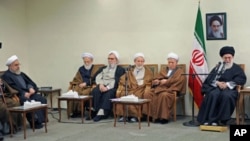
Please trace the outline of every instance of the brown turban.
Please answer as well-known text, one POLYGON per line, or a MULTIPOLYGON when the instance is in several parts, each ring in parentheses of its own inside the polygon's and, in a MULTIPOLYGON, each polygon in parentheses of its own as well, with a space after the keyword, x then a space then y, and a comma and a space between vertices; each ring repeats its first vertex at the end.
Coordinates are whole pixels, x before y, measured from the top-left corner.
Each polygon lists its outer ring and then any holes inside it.
POLYGON ((222 57, 226 54, 232 54, 230 55, 234 56, 235 52, 234 48, 230 46, 225 46, 221 48, 220 51, 220 56, 222 57))

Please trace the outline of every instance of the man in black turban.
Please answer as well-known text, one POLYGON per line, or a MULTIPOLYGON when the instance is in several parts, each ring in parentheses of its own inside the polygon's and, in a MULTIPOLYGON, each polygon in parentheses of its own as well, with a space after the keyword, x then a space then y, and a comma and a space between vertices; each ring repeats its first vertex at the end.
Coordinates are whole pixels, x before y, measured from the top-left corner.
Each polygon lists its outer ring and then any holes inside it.
POLYGON ((220 49, 220 55, 223 63, 221 63, 212 69, 212 70, 204 82, 202 86, 202 94, 205 95, 203 100, 196 120, 200 122, 200 124, 217 126, 215 125, 222 125, 220 124, 226 125, 231 118, 231 116, 234 111, 237 98, 238 94, 236 87, 238 85, 244 85, 246 82, 246 76, 242 68, 233 61, 235 52, 234 48, 230 46, 225 46, 220 49))
POLYGON ((221 48, 220 53, 221 58, 222 57, 226 54, 232 54, 230 55, 234 56, 235 52, 234 48, 230 46, 225 46, 221 48))

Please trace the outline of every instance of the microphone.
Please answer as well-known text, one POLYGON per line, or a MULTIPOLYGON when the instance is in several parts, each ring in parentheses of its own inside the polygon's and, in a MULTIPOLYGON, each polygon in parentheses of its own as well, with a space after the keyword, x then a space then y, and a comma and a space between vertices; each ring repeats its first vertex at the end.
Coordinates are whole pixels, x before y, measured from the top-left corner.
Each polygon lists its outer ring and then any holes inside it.
POLYGON ((217 71, 218 75, 221 75, 223 71, 225 66, 225 62, 221 63, 222 62, 219 62, 219 66, 217 71))

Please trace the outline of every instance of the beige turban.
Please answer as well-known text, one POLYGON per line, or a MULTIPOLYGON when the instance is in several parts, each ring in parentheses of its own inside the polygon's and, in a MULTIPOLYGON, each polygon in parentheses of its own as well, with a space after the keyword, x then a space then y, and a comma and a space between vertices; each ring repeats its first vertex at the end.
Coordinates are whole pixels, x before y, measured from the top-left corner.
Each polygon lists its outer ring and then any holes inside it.
POLYGON ((9 58, 8 59, 6 62, 6 66, 8 66, 16 60, 18 60, 18 57, 15 55, 13 55, 9 58))
POLYGON ((118 61, 119 59, 119 53, 116 51, 111 51, 110 50, 109 55, 112 54, 114 54, 116 57, 118 61))
POLYGON ((82 58, 87 57, 91 58, 92 60, 94 57, 91 53, 85 52, 87 53, 83 53, 81 56, 82 58))
POLYGON ((178 55, 172 52, 168 54, 167 59, 172 58, 178 61, 179 59, 178 55))
POLYGON ((137 53, 134 55, 134 59, 138 58, 136 57, 141 57, 145 58, 143 53, 137 53))

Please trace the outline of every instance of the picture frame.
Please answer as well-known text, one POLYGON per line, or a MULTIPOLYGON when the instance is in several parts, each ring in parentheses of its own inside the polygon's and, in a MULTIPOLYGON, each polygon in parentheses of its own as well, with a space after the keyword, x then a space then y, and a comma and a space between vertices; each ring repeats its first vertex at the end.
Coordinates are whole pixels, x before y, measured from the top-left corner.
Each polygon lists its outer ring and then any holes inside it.
POLYGON ((226 40, 227 38, 227 20, 225 11, 220 13, 207 13, 206 16, 206 36, 207 40, 226 40))

